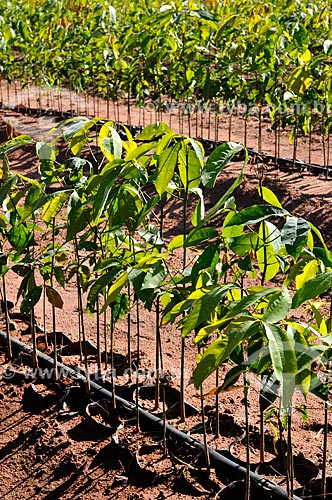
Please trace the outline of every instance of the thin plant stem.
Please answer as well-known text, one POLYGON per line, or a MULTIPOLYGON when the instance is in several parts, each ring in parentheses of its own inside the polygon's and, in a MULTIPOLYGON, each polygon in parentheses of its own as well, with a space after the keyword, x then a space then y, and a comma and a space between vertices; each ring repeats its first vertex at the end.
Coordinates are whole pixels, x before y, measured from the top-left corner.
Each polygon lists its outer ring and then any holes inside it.
POLYGON ((43 282, 43 324, 44 338, 46 349, 48 346, 48 337, 46 329, 46 282, 44 277, 43 282))
POLYGON ((139 303, 137 297, 136 299, 136 306, 137 336, 137 352, 136 357, 137 355, 136 364, 136 426, 138 433, 140 429, 139 406, 138 395, 139 395, 138 391, 139 383, 140 358, 140 324, 139 303))
POLYGON ((328 404, 326 400, 324 403, 324 427, 323 448, 323 455, 322 476, 322 490, 323 498, 326 498, 327 492, 327 462, 328 440, 328 427, 329 429, 328 420, 328 404))
POLYGON ((159 341, 160 354, 159 352, 160 359, 161 373, 162 374, 161 379, 162 404, 163 422, 163 453, 166 458, 167 455, 167 416, 166 409, 167 411, 166 402, 166 396, 165 377, 163 359, 162 348, 161 341, 159 341))
POLYGON ((308 160, 309 164, 311 164, 311 160, 312 146, 312 118, 310 117, 309 133, 309 137, 308 142, 309 142, 308 147, 309 148, 308 155, 308 160))
MULTIPOLYGON (((131 381, 132 358, 131 357, 131 311, 130 308, 127 317, 127 360, 128 364, 130 381, 131 381)), ((128 282, 127 293, 130 302, 130 300, 131 288, 129 283, 128 282)))
MULTIPOLYGON (((56 323, 56 317, 55 308, 52 303, 52 316, 53 338, 53 346, 54 350, 53 354, 54 364, 54 377, 56 381, 58 378, 58 367, 57 350, 57 346, 56 323)), ((53 253, 51 263, 50 284, 53 289, 54 273, 54 264, 55 260, 54 256, 55 244, 55 217, 52 220, 52 247, 53 253)))
POLYGON ((232 133, 232 122, 233 112, 231 107, 231 110, 229 112, 229 117, 228 134, 228 141, 231 141, 232 133))
POLYGON ((81 319, 81 326, 82 338, 84 362, 85 367, 87 386, 86 384, 87 393, 90 394, 90 382, 88 362, 87 355, 87 347, 86 342, 85 331, 83 311, 83 306, 82 289, 79 276, 80 263, 80 259, 78 249, 77 237, 75 235, 75 248, 77 267, 77 278, 78 294, 79 308, 79 312, 81 319))
POLYGON ((292 423, 291 408, 289 408, 289 413, 287 417, 287 464, 289 483, 289 490, 288 494, 290 500, 293 498, 294 484, 294 465, 292 445, 292 423))
POLYGON ((37 346, 36 335, 36 329, 35 318, 34 307, 32 307, 30 315, 31 329, 32 336, 33 352, 33 367, 36 368, 38 367, 37 346))
MULTIPOLYGON (((96 307, 96 327, 97 349, 97 363, 98 375, 101 376, 102 363, 101 358, 101 341, 100 320, 100 315, 99 298, 99 294, 97 294, 96 307)), ((95 238, 94 236, 95 243, 97 243, 98 235, 98 230, 99 229, 95 228, 95 238)), ((97 263, 95 259, 95 264, 97 263)))
POLYGON ((283 438, 283 428, 280 416, 281 414, 281 402, 280 400, 278 415, 278 422, 279 440, 280 444, 279 449, 277 449, 278 454, 280 455, 281 459, 283 462, 285 470, 286 482, 287 491, 288 499, 290 499, 290 483, 289 470, 287 462, 287 451, 283 438))
POLYGON ((97 296, 96 307, 96 327, 97 347, 97 364, 98 374, 100 377, 102 369, 101 352, 101 341, 100 320, 100 314, 99 299, 99 295, 97 296))
POLYGON ((211 469, 209 450, 208 452, 207 434, 205 418, 205 408, 204 401, 203 388, 203 384, 201 384, 200 389, 201 410, 202 417, 203 435, 204 450, 206 466, 208 475, 210 474, 210 467, 211 469))
MULTIPOLYGON (((80 301, 79 295, 77 292, 77 297, 78 303, 77 301, 78 320, 78 324, 79 344, 79 349, 80 361, 82 364, 83 360, 83 356, 82 339, 82 327, 81 320, 80 301)), ((80 283, 79 273, 77 269, 76 275, 77 285, 77 290, 79 289, 80 283)))
POLYGON ((156 300, 156 313, 155 317, 156 325, 156 356, 155 361, 156 365, 155 370, 155 407, 156 411, 159 407, 160 393, 160 300, 159 295, 156 300))
POLYGON ((113 397, 112 399, 113 409, 117 408, 116 407, 115 389, 114 374, 114 368, 115 370, 114 363, 114 328, 115 324, 114 319, 114 315, 113 308, 111 308, 110 330, 110 353, 111 375, 111 389, 113 397))
MULTIPOLYGON (((245 438, 246 452, 246 466, 245 489, 245 500, 250 500, 251 491, 250 476, 250 438, 249 415, 249 401, 248 397, 249 393, 249 382, 246 376, 246 373, 243 374, 244 396, 245 422, 245 432, 246 440, 245 438)), ((243 355, 245 355, 245 352, 243 348, 243 355)))
POLYGON ((262 465, 265 461, 265 450, 264 431, 264 411, 260 411, 260 463, 262 463, 262 465))
POLYGON ((10 360, 12 359, 12 348, 10 334, 10 320, 9 316, 7 299, 5 275, 3 276, 2 277, 3 298, 3 299, 5 318, 6 337, 7 339, 7 359, 10 360))
POLYGON ((275 166, 278 166, 278 127, 276 124, 274 131, 274 152, 275 162, 275 166))
MULTIPOLYGON (((218 392, 216 393, 215 402, 216 419, 215 432, 215 436, 218 438, 220 435, 220 427, 219 408, 219 397, 218 392)), ((219 385, 219 367, 217 367, 216 372, 216 387, 220 386, 219 385)))
POLYGON ((298 135, 297 131, 298 125, 298 118, 296 118, 296 121, 294 131, 293 147, 293 151, 292 168, 294 169, 297 158, 297 151, 298 135))
POLYGON ((262 107, 260 103, 258 106, 258 120, 259 118, 258 127, 258 153, 262 152, 262 107))

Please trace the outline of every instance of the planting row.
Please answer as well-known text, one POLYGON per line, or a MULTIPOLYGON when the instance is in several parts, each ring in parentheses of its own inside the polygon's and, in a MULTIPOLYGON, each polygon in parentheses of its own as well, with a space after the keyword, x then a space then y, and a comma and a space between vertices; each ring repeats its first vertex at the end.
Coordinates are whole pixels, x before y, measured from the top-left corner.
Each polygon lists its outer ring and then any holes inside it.
POLYGON ((62 134, 68 144, 68 153, 59 155, 56 143, 36 143, 40 177, 38 181, 10 171, 10 153, 33 142, 28 136, 20 136, 5 143, 0 150, 2 162, 2 182, 0 193, 3 210, 0 218, 2 239, 1 273, 5 295, 6 274, 9 268, 23 278, 17 297, 22 298, 21 311, 33 315, 38 300, 48 300, 52 304, 54 322, 57 308, 62 308, 61 289, 70 280, 77 280, 81 333, 84 338, 83 296, 87 297, 87 311, 98 319, 105 313, 110 313, 110 331, 112 340, 116 321, 139 302, 157 314, 157 342, 160 342, 160 327, 173 322, 184 340, 189 335, 200 350, 194 377, 196 388, 228 358, 236 364, 219 390, 227 389, 248 369, 279 382, 283 409, 290 409, 294 387, 299 387, 305 396, 311 389, 326 399, 326 384, 311 367, 318 361, 325 367, 329 364, 331 319, 327 302, 314 302, 320 295, 328 293, 332 284, 332 258, 319 230, 301 217, 295 217, 283 209, 275 195, 259 179, 258 190, 262 203, 237 211, 233 192, 241 183, 245 166, 231 186, 224 193, 218 177, 223 168, 242 147, 234 143, 221 144, 206 160, 201 144, 190 138, 175 134, 164 123, 148 126, 134 140, 128 129, 116 130, 111 122, 83 119, 66 122, 62 134), (183 205, 179 234, 166 241, 163 234, 164 217, 175 202, 183 205), (305 302, 311 312, 308 323, 296 320, 296 311, 305 302), (206 209, 206 197, 213 188, 218 190, 218 202, 206 209))
MULTIPOLYGON (((241 183, 248 155, 244 150, 244 163, 233 183, 225 188, 222 179, 223 170, 236 154, 242 151, 242 146, 231 142, 221 145, 206 158, 202 145, 197 140, 174 133, 164 122, 148 126, 135 137, 123 126, 116 129, 114 122, 78 118, 69 120, 53 131, 56 136, 52 143, 40 142, 35 143, 39 175, 38 180, 10 172, 10 154, 18 148, 31 147, 33 140, 28 136, 15 137, 1 146, 2 176, 0 199, 4 211, 0 214, 1 246, 1 271, 4 312, 7 319, 8 356, 11 356, 9 315, 6 296, 6 280, 9 269, 22 277, 17 296, 22 313, 30 316, 35 367, 37 363, 37 340, 35 308, 39 301, 50 301, 54 336, 45 336, 45 343, 52 346, 55 365, 57 367, 57 310, 64 306, 60 290, 72 280, 76 285, 82 356, 87 374, 89 370, 84 313, 92 315, 96 321, 98 370, 102 371, 102 343, 111 361, 111 384, 113 393, 114 342, 117 321, 135 309, 137 342, 136 373, 140 367, 140 311, 142 307, 155 315, 156 356, 155 363, 157 402, 164 383, 161 332, 164 325, 172 323, 181 339, 180 392, 180 415, 185 420, 185 371, 186 343, 193 343, 198 349, 197 365, 193 375, 195 387, 200 390, 203 408, 203 383, 207 378, 215 387, 208 393, 218 399, 219 394, 231 388, 241 379, 244 389, 247 423, 248 427, 248 373, 261 380, 260 415, 263 442, 265 418, 275 411, 287 427, 291 429, 294 391, 299 389, 306 400, 309 391, 325 401, 325 419, 327 423, 330 396, 331 318, 332 256, 318 228, 302 218, 293 216, 283 208, 271 190, 264 186, 264 171, 257 170, 259 203, 238 211, 233 193, 241 183), (180 210, 181 216, 172 238, 164 235, 164 221, 176 203, 180 210), (230 368, 223 380, 219 380, 219 366, 228 361, 230 368), (297 319, 304 306, 308 308, 307 321, 297 319), (210 377, 215 372, 215 384, 210 377)), ((132 367, 131 349, 132 331, 128 320, 128 368, 132 367)), ((326 479, 327 439, 324 446, 323 475, 326 479)), ((287 457, 291 457, 291 434, 289 434, 287 457)))
MULTIPOLYGON (((204 112, 208 117, 208 135, 218 139, 218 123, 221 111, 229 113, 229 139, 232 134, 232 116, 236 112, 245 118, 243 143, 247 146, 248 120, 253 113, 259 119, 257 151, 262 151, 263 116, 268 115, 275 134, 275 156, 279 156, 281 129, 289 126, 294 159, 298 157, 298 137, 309 136, 309 163, 311 163, 311 135, 318 130, 321 136, 325 167, 330 163, 329 135, 331 118, 331 63, 332 40, 329 5, 325 0, 318 3, 301 2, 261 4, 252 0, 247 2, 211 2, 205 3, 176 1, 166 4, 158 1, 127 3, 125 9, 117 2, 53 2, 33 0, 29 2, 6 2, 6 8, 0 9, 2 61, 1 78, 9 83, 18 82, 25 87, 36 85, 66 87, 72 90, 97 93, 108 100, 125 100, 128 104, 128 115, 133 99, 139 106, 148 103, 160 114, 177 110, 180 122, 186 122, 190 135, 203 136, 200 118, 204 112)), ((2 90, 1 102, 6 103, 10 99, 2 90)))

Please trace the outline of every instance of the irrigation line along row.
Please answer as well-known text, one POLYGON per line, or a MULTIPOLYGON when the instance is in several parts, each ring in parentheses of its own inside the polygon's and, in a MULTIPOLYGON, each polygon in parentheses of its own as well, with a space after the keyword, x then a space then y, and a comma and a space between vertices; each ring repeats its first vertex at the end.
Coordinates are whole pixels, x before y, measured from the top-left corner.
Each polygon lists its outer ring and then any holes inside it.
MULTIPOLYGON (((204 453, 205 449, 204 444, 172 426, 164 421, 160 418, 139 407, 138 410, 140 419, 143 420, 162 433, 165 425, 167 435, 194 448, 200 453, 204 453)), ((225 457, 213 449, 208 446, 208 451, 210 458, 211 466, 217 468, 220 473, 226 481, 244 480, 247 472, 245 468, 225 457)), ((261 492, 261 499, 287 500, 289 498, 286 491, 278 485, 250 471, 250 477, 252 484, 256 486, 261 492)), ((86 386, 87 381, 86 377, 77 371, 59 362, 58 367, 59 372, 80 384, 86 386)), ((89 385, 98 396, 111 400, 113 399, 112 393, 92 380, 89 385)), ((11 345, 14 351, 32 354, 32 347, 27 345, 15 338, 11 337, 11 345)), ((134 414, 135 414, 137 405, 116 395, 115 397, 118 405, 134 414)), ((54 367, 54 359, 37 350, 37 356, 42 366, 54 367)), ((7 337, 5 332, 0 331, 0 343, 5 346, 7 345, 7 337)), ((293 500, 300 500, 302 499, 294 494, 293 500)))
MULTIPOLYGON (((256 151, 254 148, 247 148, 248 153, 250 158, 253 158, 255 162, 261 163, 267 165, 272 164, 281 170, 294 171, 306 171, 315 176, 324 174, 325 181, 327 177, 332 178, 332 165, 325 167, 321 165, 308 163, 303 161, 280 157, 274 155, 256 151)), ((65 119, 74 117, 71 111, 64 112, 56 110, 23 107, 18 105, 14 106, 8 106, 0 103, 0 110, 3 109, 10 110, 22 114, 26 114, 37 117, 44 116, 50 116, 65 119)), ((227 142, 201 138, 198 139, 202 144, 206 153, 210 154, 218 146, 227 142)), ((139 133, 145 128, 140 125, 124 124, 130 131, 134 135, 139 133)), ((235 160, 238 158, 235 155, 235 160)))

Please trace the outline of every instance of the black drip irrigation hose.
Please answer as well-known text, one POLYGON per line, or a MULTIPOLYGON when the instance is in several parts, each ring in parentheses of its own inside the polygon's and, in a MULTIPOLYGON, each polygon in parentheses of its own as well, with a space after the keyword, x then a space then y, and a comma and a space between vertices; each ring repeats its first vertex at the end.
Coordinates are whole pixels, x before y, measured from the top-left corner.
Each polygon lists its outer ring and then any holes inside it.
MULTIPOLYGON (((323 175, 332 178, 332 164, 327 167, 317 164, 311 164, 300 160, 296 160, 280 157, 257 151, 253 148, 246 148, 250 158, 254 158, 256 162, 268 165, 270 164, 283 171, 300 172, 306 171, 315 176, 323 175)), ((74 117, 76 115, 71 111, 62 111, 50 109, 33 108, 29 108, 25 106, 7 106, 0 102, 0 110, 5 109, 20 113, 38 117, 45 116, 53 116, 61 120, 74 117)), ((229 141, 217 141, 201 138, 199 140, 202 144, 206 153, 210 154, 219 146, 228 142, 229 141)), ((143 126, 124 124, 132 134, 134 136, 143 131, 143 126)), ((242 161, 245 157, 241 152, 234 156, 234 160, 242 161)), ((120 128, 123 123, 117 123, 120 128)), ((122 139, 126 139, 125 134, 122 139)))
MULTIPOLYGON (((208 451, 210 458, 211 466, 217 468, 226 482, 245 479, 247 473, 246 469, 220 454, 212 448, 208 447, 208 451)), ((287 500, 290 498, 286 491, 278 485, 250 471, 251 484, 255 486, 255 490, 261 491, 261 495, 254 497, 262 499, 287 500)), ((166 422, 166 434, 186 444, 195 449, 200 453, 204 454, 205 450, 203 443, 195 439, 166 422)), ((61 363, 58 363, 58 370, 61 375, 65 376, 82 385, 86 384, 87 380, 85 376, 73 369, 61 363)), ((150 425, 154 428, 162 432, 164 428, 164 423, 162 419, 139 407, 138 410, 140 418, 150 425)), ((112 400, 113 396, 111 392, 95 382, 90 380, 90 386, 96 394, 108 400, 112 400)), ((11 344, 14 351, 23 352, 28 354, 32 354, 32 347, 27 345, 15 338, 11 337, 11 344)), ((115 395, 116 403, 123 408, 131 412, 135 412, 136 408, 135 404, 115 395)), ((54 368, 54 362, 52 358, 37 350, 37 357, 41 364, 54 368)), ((0 343, 5 346, 7 345, 7 336, 5 332, 0 331, 0 343)), ((291 500, 303 500, 299 497, 294 495, 291 500)))

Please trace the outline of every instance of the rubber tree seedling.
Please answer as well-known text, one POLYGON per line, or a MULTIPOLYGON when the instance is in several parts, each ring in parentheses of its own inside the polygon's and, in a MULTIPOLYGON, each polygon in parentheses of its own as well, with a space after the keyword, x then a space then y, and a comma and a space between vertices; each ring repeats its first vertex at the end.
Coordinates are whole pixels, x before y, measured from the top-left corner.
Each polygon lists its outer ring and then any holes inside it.
MULTIPOLYGON (((223 212, 225 204, 240 182, 243 174, 243 169, 234 183, 210 210, 206 215, 204 211, 204 202, 200 197, 193 215, 192 222, 194 226, 192 230, 187 235, 187 214, 188 198, 190 193, 200 194, 198 187, 201 181, 205 187, 209 188, 214 187, 218 175, 236 153, 242 149, 242 146, 232 143, 228 143, 217 148, 209 157, 205 164, 200 147, 195 146, 195 153, 189 149, 184 139, 182 147, 177 142, 169 152, 170 162, 172 166, 172 172, 174 172, 179 157, 182 162, 179 165, 181 181, 183 186, 184 193, 183 197, 184 201, 183 234, 174 238, 168 246, 168 251, 172 253, 177 248, 182 248, 183 252, 183 274, 187 263, 187 248, 197 245, 209 239, 218 236, 216 230, 210 227, 206 227, 212 219, 223 212)), ((181 418, 185 418, 184 409, 184 340, 188 333, 199 324, 188 322, 184 314, 181 323, 187 326, 182 328, 181 371, 180 392, 182 393, 181 408, 181 418)), ((188 295, 186 291, 186 281, 184 278, 183 289, 181 296, 182 300, 188 295)), ((178 311, 182 313, 186 310, 179 308, 178 311)), ((164 189, 168 188, 164 179, 164 189)), ((176 315, 170 317, 174 322, 176 315)), ((157 190, 161 187, 157 185, 157 190)), ((173 308, 176 310, 177 306, 173 308)))
MULTIPOLYGON (((182 222, 183 226, 182 231, 183 240, 181 244, 182 248, 182 272, 184 276, 187 265, 187 246, 186 242, 187 236, 187 213, 190 185, 192 181, 199 184, 201 166, 199 161, 193 162, 192 167, 190 172, 189 155, 189 149, 182 140, 178 141, 168 150, 163 151, 163 157, 159 156, 158 173, 156 180, 156 187, 159 195, 162 196, 168 187, 168 181, 161 183, 160 179, 164 174, 165 167, 170 171, 171 175, 169 181, 171 180, 177 166, 179 166, 179 171, 183 187, 183 215, 182 222)), ((180 384, 180 417, 183 422, 185 419, 185 397, 184 393, 185 381, 184 377, 185 371, 185 339, 182 335, 181 340, 180 384)), ((185 293, 186 285, 184 281, 183 285, 185 293)))
MULTIPOLYGON (((0 162, 1 160, 0 175, 1 184, 0 193, 0 204, 2 205, 5 201, 8 195, 11 200, 11 191, 15 188, 17 180, 17 176, 12 174, 10 170, 10 165, 9 158, 10 154, 28 144, 33 144, 33 139, 27 135, 21 135, 15 138, 11 136, 0 148, 0 162)), ((8 269, 7 256, 1 253, 1 268, 2 290, 7 339, 7 351, 8 359, 12 358, 12 352, 10 340, 10 333, 9 322, 8 305, 6 289, 6 280, 5 275, 8 269)), ((8 221, 2 213, 0 217, 1 225, 0 229, 3 239, 0 246, 2 252, 4 242, 10 237, 14 243, 13 248, 19 250, 19 243, 16 243, 15 230, 14 228, 8 228, 8 221)), ((15 202, 13 199, 12 210, 16 212, 15 202)), ((14 222, 15 214, 12 218, 13 224, 14 222)), ((17 235, 20 230, 16 230, 16 235, 17 235)), ((28 239, 25 237, 24 242, 28 239)))
MULTIPOLYGON (((35 221, 33 216, 32 223, 26 223, 23 219, 25 210, 18 206, 18 200, 25 195, 25 191, 18 192, 7 200, 7 216, 11 224, 11 228, 7 234, 8 240, 12 247, 16 252, 16 257, 24 255, 25 266, 13 266, 14 271, 19 268, 21 273, 24 277, 17 293, 17 299, 24 296, 20 307, 22 312, 30 315, 33 350, 33 364, 35 368, 38 365, 37 354, 36 330, 34 308, 40 298, 42 290, 42 286, 37 286, 35 280, 35 273, 37 262, 35 258, 35 248, 36 244, 35 237, 35 221)), ((26 200, 28 206, 31 192, 28 192, 26 200)))

